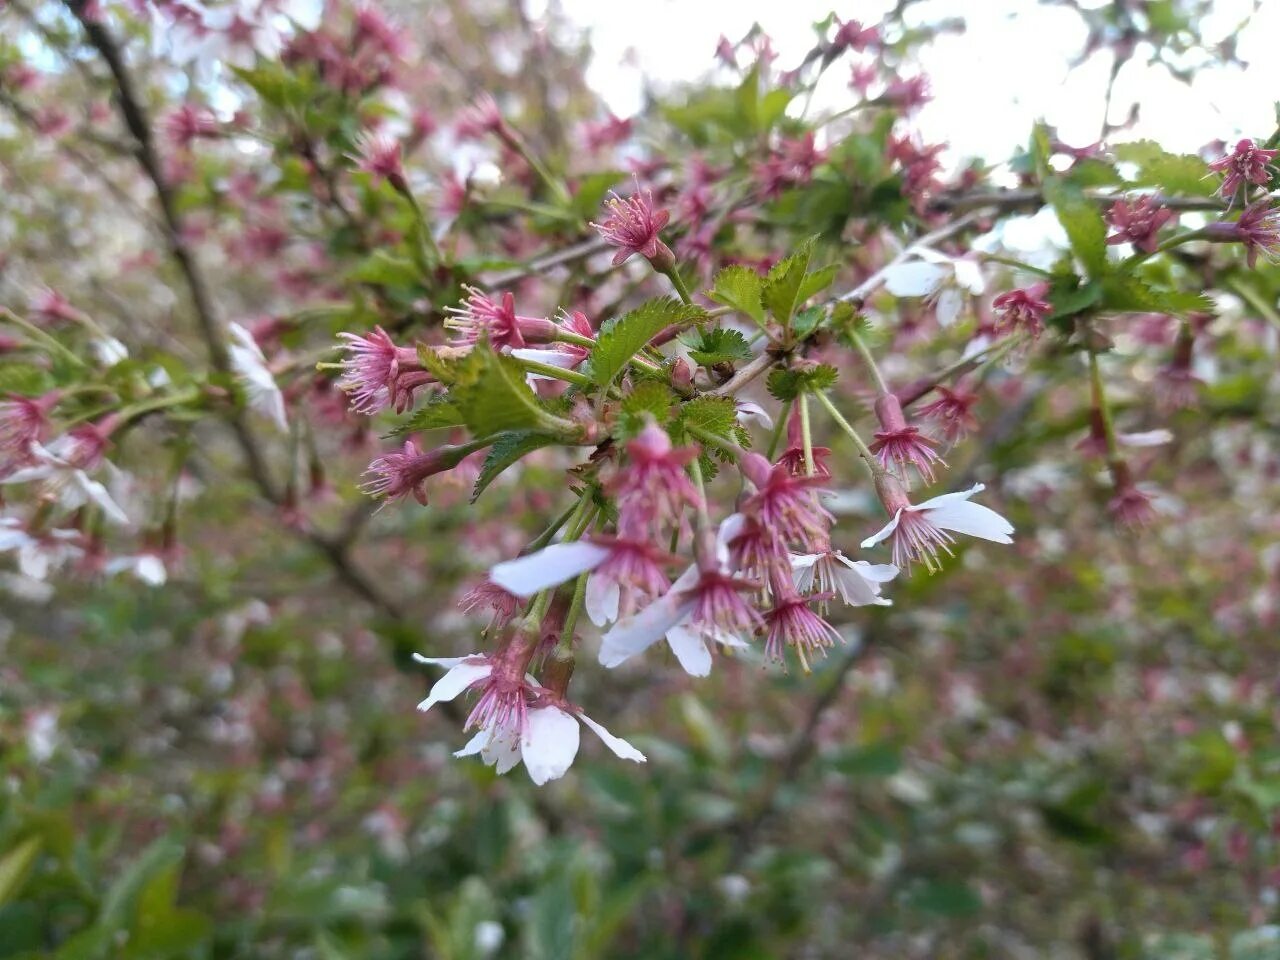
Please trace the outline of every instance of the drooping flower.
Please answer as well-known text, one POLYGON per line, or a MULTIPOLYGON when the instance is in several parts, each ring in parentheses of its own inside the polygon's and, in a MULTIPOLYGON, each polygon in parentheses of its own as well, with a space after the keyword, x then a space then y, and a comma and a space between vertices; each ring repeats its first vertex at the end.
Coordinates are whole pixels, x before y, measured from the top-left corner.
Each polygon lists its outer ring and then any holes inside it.
POLYGON ((659 595, 671 585, 663 568, 677 559, 647 542, 614 537, 594 536, 588 539, 551 545, 527 555, 495 565, 488 575, 491 581, 516 596, 527 598, 590 571, 586 586, 585 608, 593 623, 600 625, 631 613, 639 601, 659 595))
MULTIPOLYGON (((543 348, 519 347, 510 349, 511 355, 519 359, 534 361, 565 369, 574 369, 584 362, 590 354, 590 348, 577 343, 562 341, 557 341, 552 346, 543 348)), ((580 311, 567 312, 561 310, 557 326, 569 332, 591 340, 595 340, 595 332, 588 317, 580 311)), ((540 374, 532 373, 528 376, 541 379, 550 379, 540 374)))
POLYGON ((363 336, 344 332, 338 335, 344 342, 342 347, 348 354, 341 363, 344 373, 337 386, 350 395, 351 411, 365 415, 373 415, 390 406, 402 413, 412 405, 414 390, 435 381, 429 372, 423 369, 415 349, 407 347, 399 347, 379 325, 363 336))
POLYGON ((972 410, 979 400, 979 394, 957 384, 950 388, 940 385, 936 386, 937 399, 919 409, 918 414, 921 419, 932 419, 940 428, 943 436, 948 444, 954 444, 978 428, 978 421, 972 410))
POLYGON ((876 27, 865 27, 856 20, 842 21, 837 16, 834 20, 837 29, 831 41, 831 52, 833 56, 847 49, 862 51, 878 42, 879 34, 876 27))
POLYGON ((627 461, 619 466, 605 484, 606 492, 619 503, 618 533, 624 539, 643 541, 658 533, 668 524, 682 521, 685 508, 697 508, 702 502, 701 496, 685 472, 685 468, 699 453, 694 447, 675 449, 666 431, 650 422, 626 445, 627 461))
POLYGON ((31 446, 43 441, 49 425, 48 417, 62 395, 56 391, 52 391, 39 397, 29 397, 11 394, 7 400, 0 402, 0 477, 32 460, 31 446))
MULTIPOLYGON (((779 457, 777 463, 783 466, 794 476, 809 476, 809 465, 805 455, 803 435, 803 421, 798 407, 793 407, 787 425, 787 436, 788 446, 779 457)), ((832 475, 827 462, 832 452, 829 447, 811 446, 813 476, 828 478, 832 475)))
POLYGON ((1159 242, 1157 234, 1162 227, 1175 216, 1173 211, 1163 206, 1153 196, 1143 196, 1133 202, 1123 199, 1117 201, 1111 206, 1106 215, 1107 223, 1117 231, 1106 238, 1107 244, 1112 245, 1129 242, 1137 249, 1149 253, 1155 252, 1159 242))
POLYGON ((31 312, 36 319, 44 323, 80 322, 85 315, 72 305, 66 297, 50 288, 40 288, 31 299, 29 306, 31 312))
POLYGON ((47 448, 35 442, 29 445, 30 462, 0 479, 0 484, 16 484, 34 482, 41 484, 40 498, 59 504, 64 510, 75 510, 89 503, 96 505, 108 521, 120 525, 128 525, 129 518, 104 485, 88 475, 103 464, 103 455, 109 435, 119 421, 110 416, 95 424, 84 424, 55 439, 47 448))
POLYGON ((459 608, 465 613, 475 613, 486 608, 492 613, 488 629, 504 626, 512 620, 519 611, 521 604, 520 598, 496 584, 487 575, 467 591, 458 601, 459 608))
POLYGON ((615 267, 637 254, 644 256, 659 270, 674 268, 675 261, 672 252, 660 238, 659 234, 669 221, 669 213, 666 209, 654 210, 651 191, 639 189, 638 184, 634 194, 624 199, 614 192, 604 206, 608 214, 603 223, 591 224, 606 242, 618 248, 612 262, 615 267))
POLYGON ((886 289, 896 297, 921 297, 934 308, 936 317, 941 325, 948 326, 959 317, 969 296, 975 296, 984 292, 986 285, 977 262, 964 257, 952 257, 927 247, 919 247, 916 251, 919 258, 887 267, 883 273, 886 289))
POLYGON ((743 474, 757 489, 743 504, 742 512, 783 542, 789 544, 810 544, 825 538, 833 517, 819 502, 816 489, 826 484, 824 478, 793 475, 785 464, 771 464, 760 454, 748 453, 742 457, 740 468, 743 474))
POLYGON ((1005 334, 1016 331, 1022 331, 1034 338, 1039 336, 1044 327, 1044 319, 1052 310, 1051 305, 1042 299, 1048 288, 1042 284, 1037 284, 1027 289, 1016 289, 997 296, 992 303, 998 333, 1005 334))
POLYGON ((904 475, 908 466, 914 467, 924 481, 931 484, 936 481, 933 465, 937 463, 946 466, 945 462, 933 448, 933 441, 922 434, 918 427, 907 424, 900 402, 894 394, 888 392, 875 401, 875 409, 882 429, 876 432, 870 448, 885 469, 898 468, 904 475))
POLYGON ((1173 356, 1169 363, 1158 371, 1154 386, 1158 405, 1166 413, 1181 409, 1193 407, 1198 401, 1203 382, 1193 371, 1192 365, 1195 335, 1190 325, 1184 325, 1180 330, 1174 346, 1173 356))
POLYGON ((249 407, 267 416, 282 431, 288 430, 283 396, 260 348, 251 333, 241 325, 233 322, 228 325, 233 342, 227 347, 232 370, 238 382, 244 390, 249 407))
POLYGON ((415 653, 417 662, 444 667, 447 671, 417 708, 425 712, 438 702, 451 701, 468 689, 480 690, 480 696, 465 725, 465 729, 478 728, 477 734, 454 756, 463 757, 477 754, 502 775, 522 761, 532 781, 539 786, 565 775, 576 756, 580 740, 579 722, 587 726, 620 758, 642 763, 646 760, 642 753, 564 700, 553 696, 512 665, 504 655, 492 658, 478 653, 464 658, 428 658, 415 653))
POLYGON ((809 606, 811 601, 792 590, 776 598, 774 606, 764 614, 764 628, 766 632, 765 653, 767 658, 783 662, 787 648, 794 650, 805 672, 809 672, 809 662, 814 655, 842 641, 841 634, 809 606))
POLYGON ((215 137, 220 133, 220 125, 216 116, 207 109, 191 103, 184 103, 164 117, 162 124, 165 132, 170 141, 176 146, 188 150, 196 139, 215 137))
POLYGON ((745 595, 759 587, 755 582, 734 576, 730 571, 728 545, 740 531, 744 519, 739 515, 733 515, 720 525, 713 548, 709 549, 675 581, 667 592, 632 616, 621 619, 603 636, 598 661, 606 667, 615 667, 665 637, 671 650, 687 673, 694 676, 707 676, 710 671, 712 657, 707 643, 716 642, 729 647, 746 647, 743 637, 753 634, 763 621, 745 595))
POLYGON ((1236 221, 1220 221, 1205 228, 1206 237, 1215 242, 1239 242, 1245 244, 1248 267, 1255 268, 1259 253, 1274 263, 1280 256, 1280 207, 1273 207, 1269 198, 1265 197, 1244 209, 1236 221))
POLYGON ((527 317, 516 314, 513 294, 505 291, 496 301, 475 287, 463 285, 468 296, 461 306, 445 308, 446 318, 443 325, 452 332, 456 344, 471 346, 486 338, 494 349, 525 347, 528 342, 549 342, 555 339, 557 325, 548 318, 527 317))
POLYGON ((487 134, 499 134, 505 131, 505 122, 496 100, 489 93, 481 93, 472 104, 459 115, 455 127, 456 135, 461 139, 478 139, 487 134))
POLYGON ((851 561, 840 551, 829 547, 824 552, 792 555, 790 559, 796 588, 802 594, 820 594, 838 597, 848 606, 872 605, 885 606, 892 605, 892 601, 880 595, 883 584, 893 580, 899 573, 898 567, 890 564, 872 564, 865 561, 851 561))
POLYGON ((59 570, 68 563, 79 559, 84 553, 84 536, 79 530, 55 529, 36 531, 27 528, 23 521, 15 517, 0 517, 0 553, 15 553, 18 571, 24 576, 39 581, 46 581, 50 574, 59 570))
POLYGON ((411 439, 406 441, 401 450, 387 453, 373 460, 364 475, 369 478, 361 487, 367 495, 390 501, 399 500, 411 494, 422 506, 427 504, 425 481, 430 477, 456 466, 463 454, 458 447, 444 446, 425 452, 411 439))
POLYGON ((908 571, 913 563, 921 563, 931 572, 939 567, 939 552, 950 554, 955 540, 951 533, 961 533, 999 543, 1012 543, 1013 526, 1003 517, 986 507, 970 502, 970 497, 984 489, 984 484, 977 484, 967 491, 946 494, 913 506, 901 485, 892 475, 884 474, 877 478, 876 487, 882 503, 892 518, 884 528, 861 543, 862 548, 867 549, 887 539, 891 542, 893 565, 908 571))
POLYGON ((1235 146, 1232 152, 1210 163, 1209 168, 1225 175, 1218 193, 1225 198, 1233 198, 1241 186, 1247 183, 1265 187, 1270 183, 1272 162, 1280 151, 1261 149, 1252 139, 1241 139, 1235 146))
POLYGON ((1151 524, 1157 518, 1151 493, 1140 488, 1134 480, 1129 464, 1124 461, 1113 461, 1109 465, 1114 487, 1113 496, 1108 500, 1107 510, 1115 521, 1131 528, 1143 527, 1151 524))
POLYGON ((404 173, 401 142, 384 132, 364 131, 357 136, 355 141, 356 153, 354 158, 359 169, 372 175, 376 182, 385 181, 398 191, 407 190, 407 183, 404 173))

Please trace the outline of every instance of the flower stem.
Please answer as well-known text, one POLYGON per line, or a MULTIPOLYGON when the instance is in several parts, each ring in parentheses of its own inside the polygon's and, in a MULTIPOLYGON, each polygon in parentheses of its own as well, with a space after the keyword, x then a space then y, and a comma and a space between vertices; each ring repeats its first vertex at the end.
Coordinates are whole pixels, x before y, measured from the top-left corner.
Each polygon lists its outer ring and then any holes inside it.
POLYGON ((556 366, 522 358, 515 358, 522 368, 532 373, 536 373, 547 377, 581 386, 591 386, 593 382, 590 377, 576 371, 563 368, 556 366))
POLYGON ((986 253, 979 253, 982 259, 1012 267, 1016 269, 1043 277, 1049 278, 1053 276, 1052 272, 1015 259, 999 255, 986 253))
POLYGON ((81 358, 55 338, 34 324, 20 317, 7 308, 0 307, 0 317, 18 327, 32 339, 48 348, 62 357, 81 367, 87 367, 88 363, 81 358))
POLYGON ((723 451, 736 461, 741 458, 743 451, 740 446, 727 438, 721 437, 704 429, 696 427, 687 427, 689 434, 695 437, 707 445, 723 451))
POLYGON ((783 404, 767 450, 767 458, 772 462, 776 455, 777 449, 785 432, 794 401, 787 399, 783 404))
POLYGON ((802 441, 806 475, 812 477, 815 472, 811 427, 807 394, 801 393, 799 399, 799 406, 802 436, 802 441))
POLYGON ((1097 352, 1090 350, 1088 354, 1092 392, 1095 405, 1098 409, 1104 432, 1109 464, 1113 464, 1120 461, 1121 457, 1116 436, 1113 418, 1101 375, 1097 352))
POLYGON ((851 439, 858 451, 859 455, 867 466, 873 477, 877 476, 883 471, 873 453, 855 429, 844 417, 825 394, 820 391, 813 394, 824 407, 832 418, 851 439))
POLYGON ((668 268, 661 271, 670 281, 683 302, 687 304, 692 304, 692 296, 687 286, 681 277, 679 273, 678 265, 673 265, 668 268))
POLYGON ((875 383, 878 395, 882 396, 889 393, 888 387, 870 350, 861 336, 855 331, 850 331, 850 339, 866 365, 875 383))

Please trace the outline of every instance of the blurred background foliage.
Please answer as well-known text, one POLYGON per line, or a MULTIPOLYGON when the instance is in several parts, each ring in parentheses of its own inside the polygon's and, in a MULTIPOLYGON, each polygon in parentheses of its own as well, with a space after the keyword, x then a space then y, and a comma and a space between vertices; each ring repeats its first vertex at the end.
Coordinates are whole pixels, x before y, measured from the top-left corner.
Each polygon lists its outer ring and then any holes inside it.
MULTIPOLYGON (((6 571, 0 600, 0 959, 315 958, 319 960, 874 957, 1280 958, 1280 745, 1275 737, 1280 574, 1276 364, 1280 271, 1266 265, 1218 278, 1247 287, 1213 329, 1214 378, 1200 408, 1160 420, 1177 438, 1145 467, 1171 493, 1164 522, 1138 536, 1106 520, 1107 491, 1073 449, 1084 432, 1082 367, 1060 354, 1024 370, 993 369, 979 436, 949 455, 953 474, 987 480, 1020 533, 1012 549, 966 549, 939 574, 894 584, 895 605, 842 625, 850 642, 805 676, 726 658, 706 682, 669 670, 584 671, 574 690, 586 709, 644 749, 648 766, 620 765, 589 744, 571 775, 543 790, 448 755, 460 742, 454 721, 412 711, 430 681, 409 654, 469 652, 477 625, 455 611, 457 596, 487 564, 516 552, 556 503, 564 481, 558 460, 534 458, 471 508, 463 486, 433 488, 431 508, 351 509, 371 432, 353 421, 316 419, 273 463, 290 482, 273 503, 228 476, 237 456, 224 431, 203 423, 132 436, 128 457, 141 463, 186 444, 200 452, 184 466, 200 498, 180 515, 180 571, 159 591, 120 579, 66 577, 52 597, 6 571), (362 533, 343 542, 344 573, 310 533, 350 524, 362 533), (301 477, 320 466, 327 497, 303 498, 301 477)), ((420 53, 399 84, 443 119, 492 89, 537 154, 568 173, 572 197, 559 205, 516 173, 482 204, 462 206, 456 254, 428 275, 420 262, 412 211, 368 178, 326 203, 314 179, 347 174, 353 137, 384 105, 331 93, 303 63, 260 64, 238 75, 257 95, 256 149, 217 144, 189 158, 176 195, 227 317, 288 316, 277 335, 296 358, 292 395, 317 404, 327 386, 310 369, 336 331, 390 322, 430 328, 468 280, 521 266, 534 251, 579 242, 604 193, 626 174, 576 166, 573 129, 601 112, 580 78, 587 46, 555 28, 534 30, 518 4, 454 1, 393 7, 420 53), (239 166, 277 173, 236 187, 239 166)), ((71 20, 54 5, 14 5, 5 23, 41 33, 44 105, 61 103, 85 136, 38 139, 15 108, 0 139, 6 225, 0 291, 17 305, 37 281, 54 286, 179 382, 200 362, 181 281, 153 230, 152 195, 93 108, 109 101, 71 20)), ((835 250, 848 231, 909 223, 914 213, 885 157, 892 112, 851 131, 811 188, 784 190, 764 211, 776 247, 816 233, 835 250)), ((740 153, 774 128, 803 132, 755 82, 656 98, 640 124, 660 142, 740 153)), ((1123 33, 1125 7, 1146 7, 1156 49, 1186 49, 1195 5, 1117 3, 1096 30, 1123 33)), ((141 24, 129 48, 156 112, 195 79, 149 64, 141 24)), ((1118 361, 1153 379, 1132 317, 1111 327, 1118 361)), ((848 541, 876 510, 864 490, 842 500, 848 541)), ((1154 404, 1138 375, 1118 415, 1149 422, 1154 404)), ((911 362, 913 316, 879 330, 911 362)), ((1080 187, 1118 182, 1099 160, 1073 171, 1080 187)), ((5 390, 49 373, 4 360, 5 390)), ((634 292, 618 281, 591 294, 599 311, 634 292)), ((559 303, 593 279, 576 269, 559 280, 559 303)), ((838 434, 826 439, 847 476, 856 458, 838 434)), ((419 168, 444 183, 450 163, 423 153, 419 168)), ((923 29, 901 34, 897 56, 930 37, 923 29)), ((4 39, 7 65, 32 55, 4 39)))

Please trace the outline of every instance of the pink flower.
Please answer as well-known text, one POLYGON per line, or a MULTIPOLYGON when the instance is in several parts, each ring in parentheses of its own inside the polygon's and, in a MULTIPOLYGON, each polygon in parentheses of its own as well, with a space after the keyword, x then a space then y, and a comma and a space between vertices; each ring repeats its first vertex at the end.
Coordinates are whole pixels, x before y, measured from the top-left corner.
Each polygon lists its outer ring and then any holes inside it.
POLYGON ((1156 518, 1156 512, 1152 503, 1152 495, 1138 487, 1133 478, 1128 464, 1122 460, 1109 464, 1114 487, 1114 492, 1107 505, 1108 511, 1115 521, 1131 528, 1150 525, 1156 518))
POLYGON ((461 113, 455 125, 455 131, 458 139, 478 139, 487 134, 500 134, 505 131, 505 123, 496 100, 489 93, 481 93, 469 108, 461 113))
MULTIPOLYGON (((793 407, 787 425, 788 446, 776 463, 785 467, 792 476, 808 476, 808 465, 805 459, 803 437, 803 424, 798 407, 793 407)), ((831 453, 830 448, 811 446, 811 452, 813 459, 813 475, 825 478, 832 476, 827 461, 831 453)))
POLYGON ((459 599, 459 608, 465 613, 475 613, 487 607, 491 612, 492 616, 488 629, 505 625, 513 619, 520 609, 521 601, 519 597, 496 584, 486 575, 459 599))
POLYGON ((924 436, 917 427, 907 424, 900 402, 894 394, 885 394, 876 400, 875 407, 882 429, 876 432, 870 448, 886 471, 895 467, 904 474, 909 465, 914 467, 924 481, 931 484, 936 480, 933 468, 934 463, 946 464, 933 448, 933 441, 924 436))
POLYGON ((893 602, 880 596, 882 585, 894 579, 899 573, 897 566, 872 564, 865 561, 850 561, 840 550, 834 550, 828 545, 824 551, 815 553, 792 555, 790 559, 795 589, 804 595, 819 594, 825 597, 838 597, 848 606, 872 605, 891 606, 893 602))
POLYGON ((1052 308, 1049 303, 1041 299, 1047 289, 1042 283, 1027 289, 1016 289, 997 296, 992 304, 995 315, 997 330, 1002 334, 1020 330, 1025 331, 1033 337, 1038 337, 1043 330, 1045 317, 1050 313, 1052 308))
POLYGON ((555 339, 557 324, 546 318, 527 317, 516 314, 513 295, 509 292, 502 293, 498 302, 475 287, 464 285, 469 297, 458 307, 447 307, 445 325, 454 335, 454 342, 464 345, 473 345, 485 339, 496 349, 523 347, 529 342, 549 342, 555 339))
POLYGON ((670 218, 667 210, 654 210, 651 191, 639 189, 637 181, 637 189, 630 197, 623 199, 614 192, 605 205, 608 215, 603 223, 591 224, 608 243, 619 248, 612 261, 614 266, 620 265, 635 254, 640 254, 650 261, 656 269, 666 269, 674 266, 674 256, 658 235, 670 218))
POLYGON ((771 464, 760 454, 748 453, 741 460, 741 471, 757 489, 744 503, 741 511, 784 544, 806 545, 825 539, 833 517, 818 501, 816 488, 825 484, 824 478, 794 476, 785 464, 771 464))
POLYGON ((865 27, 857 20, 842 21, 835 16, 836 31, 831 42, 833 56, 847 49, 861 51, 878 42, 879 38, 877 27, 865 27))
POLYGON ((379 325, 367 335, 339 333, 348 356, 340 363, 344 371, 338 386, 350 395, 350 407, 353 412, 371 416, 390 406, 400 413, 412 406, 414 390, 435 380, 423 369, 414 348, 398 347, 379 325))
POLYGON ((1106 220, 1117 232, 1107 237, 1106 242, 1111 245, 1128 242, 1138 249, 1148 253, 1154 252, 1158 245, 1158 231, 1175 216, 1174 212, 1162 206, 1152 196, 1143 196, 1133 203, 1122 199, 1113 204, 1106 214, 1106 220))
POLYGON ((1221 221, 1207 226, 1206 232, 1210 239, 1216 242, 1241 242, 1246 246, 1248 267, 1254 268, 1260 251, 1268 260, 1275 261, 1280 257, 1280 207, 1272 207, 1270 198, 1264 198, 1244 209, 1236 221, 1221 221))
POLYGON ((8 400, 0 402, 0 477, 33 460, 32 445, 42 443, 49 426, 48 417, 62 395, 56 390, 39 397, 29 397, 11 394, 8 400))
POLYGON ((220 132, 220 124, 216 117, 208 110, 193 104, 185 103, 164 117, 163 129, 173 145, 188 150, 196 139, 216 137, 220 132))
POLYGON ((1192 407, 1197 404, 1203 383, 1192 371, 1192 361, 1194 346, 1194 335, 1189 327, 1185 327, 1179 332, 1171 361, 1159 371, 1154 385, 1157 401, 1161 409, 1166 412, 1192 407))
POLYGON ((407 183, 404 174, 401 143, 396 139, 386 134, 369 131, 364 131, 354 140, 357 151, 355 158, 359 169, 372 175, 376 182, 387 181, 395 190, 403 191, 407 189, 407 183))
POLYGON ((939 568, 939 552, 951 554, 951 546, 955 541, 950 533, 962 533, 999 543, 1012 543, 1013 526, 1005 519, 988 508, 970 502, 969 498, 985 489, 981 483, 966 491, 947 494, 913 505, 898 481, 887 473, 877 478, 876 489, 883 505, 892 518, 884 528, 860 544, 864 550, 886 540, 891 541, 893 563, 897 568, 909 570, 913 562, 922 563, 931 573, 939 568))
POLYGON ((423 506, 428 503, 425 482, 428 478, 455 466, 460 458, 452 455, 457 448, 443 447, 424 453, 413 440, 407 440, 400 451, 385 454, 373 460, 365 474, 369 478, 362 486, 362 490, 368 495, 388 501, 402 499, 410 494, 423 506))
POLYGON ((72 305, 68 299, 61 294, 49 288, 44 288, 36 292, 29 305, 31 311, 37 319, 45 323, 70 322, 78 322, 85 316, 72 305))
POLYGON ((753 518, 744 516, 740 530, 729 543, 730 555, 735 569, 745 576, 762 584, 766 593, 776 584, 786 584, 790 561, 790 554, 785 540, 779 536, 776 531, 765 526, 753 518))
POLYGON ((1249 183, 1264 187, 1269 184, 1272 175, 1269 168, 1279 151, 1260 149, 1252 139, 1241 139, 1232 152, 1210 163, 1209 168, 1225 175, 1219 190, 1220 195, 1227 198, 1233 197, 1242 185, 1249 183))
POLYGON ((958 384, 951 388, 939 385, 934 388, 938 398, 918 411, 920 418, 934 420, 940 428, 943 436, 949 444, 954 444, 978 427, 978 421, 972 410, 980 398, 978 394, 958 384))
POLYGON ((627 462, 619 466, 605 485, 606 492, 617 500, 619 507, 618 532, 625 539, 643 541, 660 532, 666 524, 680 521, 686 508, 697 508, 701 503, 701 497, 685 472, 685 466, 699 454, 695 448, 674 449, 667 432, 650 422, 626 446, 627 462))
POLYGON ((764 627, 766 631, 765 654, 769 659, 784 661, 786 648, 794 649, 804 671, 809 672, 809 661, 813 655, 843 641, 838 631, 809 607, 810 599, 801 596, 793 591, 777 600, 773 608, 764 615, 764 627))
POLYGON ((734 45, 722 34, 718 41, 715 52, 715 57, 725 66, 731 68, 737 68, 737 63, 735 49, 734 45))

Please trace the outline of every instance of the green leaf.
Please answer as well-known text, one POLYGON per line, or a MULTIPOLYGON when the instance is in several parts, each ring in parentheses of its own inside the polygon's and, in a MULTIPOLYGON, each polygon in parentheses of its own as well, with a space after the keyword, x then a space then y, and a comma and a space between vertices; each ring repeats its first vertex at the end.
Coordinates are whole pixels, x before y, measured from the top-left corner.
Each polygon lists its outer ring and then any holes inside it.
POLYGON ((650 419, 660 425, 665 425, 670 418, 671 410, 676 401, 675 394, 663 383, 653 379, 639 381, 621 401, 621 409, 613 428, 612 434, 617 440, 624 441, 635 436, 650 419))
POLYGON ((349 278, 355 280, 380 286, 397 287, 410 287, 419 285, 421 279, 419 268, 409 259, 397 257, 384 250, 377 250, 355 265, 349 273, 349 278))
POLYGON ((766 382, 766 386, 771 395, 782 401, 794 400, 802 393, 813 393, 825 391, 834 386, 839 377, 838 370, 834 366, 824 364, 808 369, 775 369, 769 376, 766 382))
POLYGON ((160 837, 149 845, 142 854, 124 869, 108 890, 97 923, 99 927, 112 931, 125 927, 139 897, 150 882, 181 861, 185 851, 182 844, 169 837, 160 837))
POLYGON ((36 396, 47 391, 50 385, 49 374, 43 369, 33 365, 17 362, 7 362, 0 369, 0 394, 16 393, 25 396, 36 396))
POLYGON ((453 370, 456 377, 448 394, 468 428, 478 437, 511 430, 540 430, 544 432, 563 433, 573 425, 554 416, 542 406, 537 396, 526 383, 524 371, 515 359, 495 353, 487 344, 479 344, 453 370))
POLYGON ((526 431, 519 431, 507 434, 498 439, 489 450, 473 489, 470 500, 474 503, 488 486, 506 469, 533 451, 557 442, 555 437, 542 433, 526 431))
POLYGON ((814 295, 830 286, 834 280, 837 272, 837 265, 830 265, 805 274, 796 297, 797 306, 802 304, 814 295))
POLYGON ((803 243, 794 253, 775 264, 765 280, 761 298, 764 305, 780 323, 785 325, 789 323, 796 306, 800 299, 799 295, 806 281, 806 273, 814 242, 810 240, 803 243))
POLYGON ((1119 312, 1143 312, 1147 311, 1180 314, 1196 311, 1210 311, 1213 306, 1211 301, 1201 294, 1172 290, 1158 290, 1139 277, 1126 273, 1117 273, 1103 279, 1101 283, 1101 304, 1103 309, 1119 312))
POLYGON ((1219 186, 1218 178, 1214 176, 1207 163, 1195 155, 1167 153, 1155 142, 1145 140, 1116 146, 1114 151, 1118 160, 1135 164, 1139 171, 1132 181, 1135 185, 1156 187, 1169 194, 1209 197, 1215 194, 1219 186))
POLYGON ((1053 208, 1068 237, 1072 250, 1085 268, 1090 278, 1098 279, 1107 273, 1106 238, 1106 226, 1102 216, 1096 205, 1077 188, 1057 179, 1048 179, 1044 185, 1045 197, 1053 208))
POLYGON ((573 210, 583 219, 590 219, 597 216, 608 191, 626 175, 620 171, 611 170, 587 174, 580 178, 576 183, 572 201, 573 210))
POLYGON ((420 431, 461 426, 465 422, 461 412, 447 396, 435 395, 425 405, 414 411, 408 419, 386 434, 387 438, 403 436, 420 431))
POLYGON ((700 365, 709 367, 715 364, 749 359, 754 355, 746 338, 740 331, 726 328, 702 329, 698 341, 687 343, 690 347, 690 356, 700 365))
POLYGON ((716 276, 710 296, 714 300, 750 317, 759 325, 764 326, 764 313, 762 305, 763 279, 754 270, 742 265, 734 265, 722 269, 716 276))
POLYGON ((28 838, 9 851, 0 861, 0 906, 4 905, 14 898, 20 890, 42 847, 42 839, 37 836, 28 838))
POLYGON ((1083 283, 1073 274, 1054 276, 1047 298, 1053 309, 1051 317, 1052 321, 1062 321, 1091 307, 1098 303, 1102 296, 1102 288, 1098 283, 1091 281, 1083 283))
POLYGON ((686 429, 697 429, 725 438, 733 436, 737 423, 736 403, 731 397, 704 396, 696 398, 682 405, 679 421, 680 426, 686 429))
POLYGON ((787 107, 794 97, 793 91, 786 88, 778 88, 767 92, 759 99, 756 122, 758 131, 765 132, 770 131, 782 117, 787 107))
POLYGON ((634 310, 605 324, 601 329, 590 355, 591 371, 596 383, 603 385, 610 384, 631 359, 660 332, 670 326, 704 318, 706 313, 699 307, 670 298, 657 298, 646 302, 634 310))

